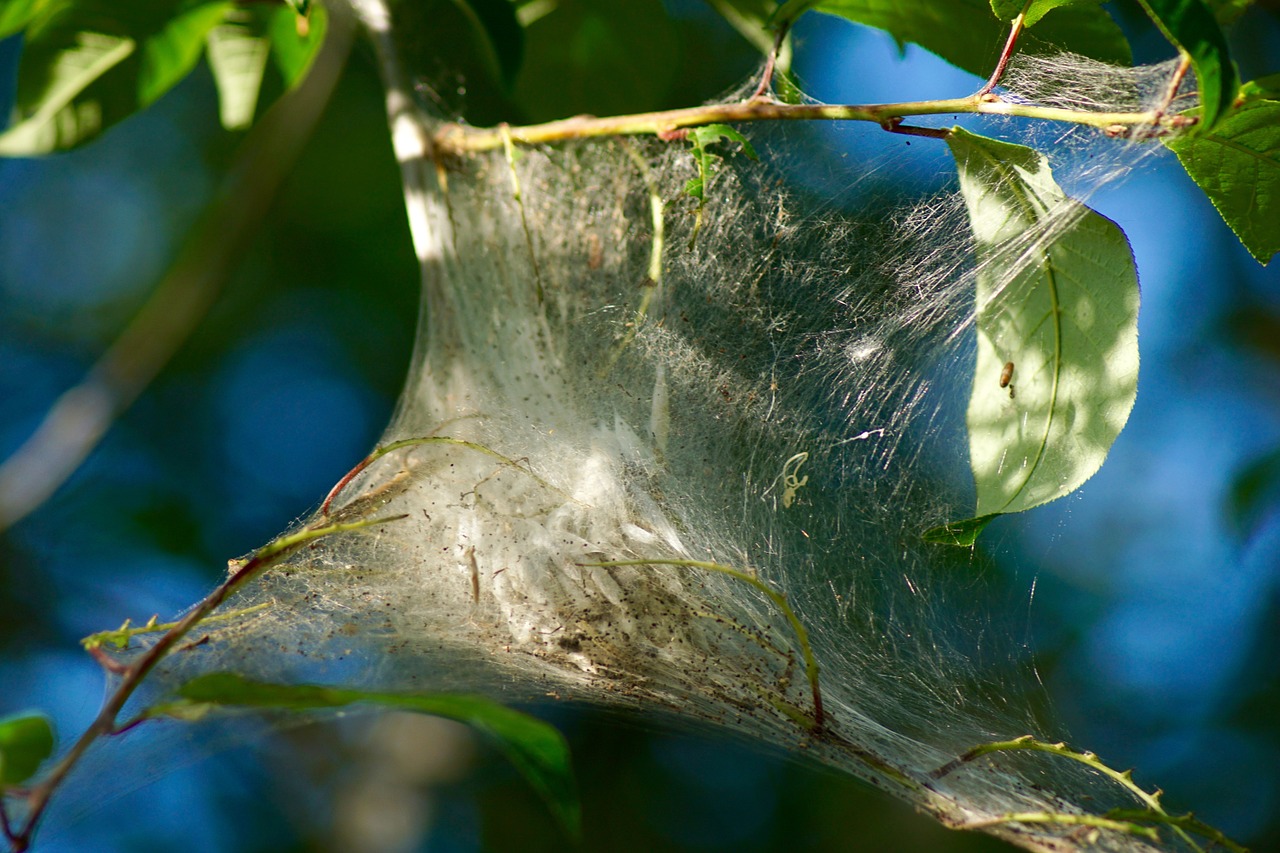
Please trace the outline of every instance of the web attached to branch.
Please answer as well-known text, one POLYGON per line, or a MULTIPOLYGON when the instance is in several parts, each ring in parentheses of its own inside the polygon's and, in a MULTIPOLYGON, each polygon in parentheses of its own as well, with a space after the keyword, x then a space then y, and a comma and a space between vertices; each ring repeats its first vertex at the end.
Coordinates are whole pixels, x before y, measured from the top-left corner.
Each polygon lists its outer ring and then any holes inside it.
MULTIPOLYGON (((401 519, 315 541, 224 606, 242 615, 208 626, 208 641, 169 658, 171 678, 217 668, 275 680, 306 679, 383 689, 498 691, 519 698, 546 694, 709 721, 855 774, 953 826, 980 825, 1029 849, 1151 850, 1150 841, 1107 826, 1003 819, 1012 814, 1098 815, 1140 805, 1126 789, 1087 765, 1032 751, 999 753, 937 773, 975 745, 1036 732, 1012 643, 1006 648, 969 557, 921 540, 922 531, 968 512, 962 411, 970 388, 973 359, 973 256, 963 204, 954 192, 904 203, 869 192, 853 176, 834 198, 795 188, 784 177, 795 128, 757 127, 748 134, 761 163, 722 147, 695 241, 695 203, 684 190, 696 167, 687 145, 640 138, 600 140, 434 161, 429 141, 442 123, 414 105, 380 11, 362 9, 387 62, 392 126, 423 276, 425 304, 415 364, 380 455, 320 511, 335 521, 402 515, 401 519)), ((1158 99, 1170 70, 1099 74, 1084 60, 1059 56, 1049 70, 1023 63, 1008 84, 1028 99, 1064 98, 1063 69, 1106 85, 1083 88, 1090 103, 1114 109, 1120 89, 1158 99)), ((1106 178, 1129 168, 1110 159, 1106 178)))

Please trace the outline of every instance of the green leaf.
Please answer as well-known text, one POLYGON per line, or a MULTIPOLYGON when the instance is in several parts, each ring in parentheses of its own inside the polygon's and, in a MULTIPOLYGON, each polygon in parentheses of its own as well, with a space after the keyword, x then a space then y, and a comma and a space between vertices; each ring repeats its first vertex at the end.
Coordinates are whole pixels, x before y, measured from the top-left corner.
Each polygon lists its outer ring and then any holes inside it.
POLYGON ((1261 99, 1280 100, 1280 73, 1275 73, 1245 83, 1241 86, 1240 97, 1241 103, 1261 99))
POLYGON ((303 17, 286 8, 277 9, 271 18, 268 29, 272 57, 287 87, 293 87, 303 79, 323 42, 328 25, 328 18, 324 5, 310 5, 310 16, 303 17), (300 30, 300 22, 307 22, 300 30))
POLYGON ((957 522, 953 522, 926 530, 922 535, 923 540, 933 543, 963 547, 971 547, 975 542, 978 536, 992 520, 998 517, 1002 513, 995 513, 957 522))
POLYGON ((200 57, 207 35, 233 7, 231 1, 211 2, 195 4, 172 17, 153 35, 144 39, 141 44, 141 66, 139 70, 138 95, 141 107, 149 105, 170 89, 193 69, 200 57))
POLYGON ((1189 56, 1196 76, 1202 111, 1202 126, 1207 129, 1213 127, 1231 107, 1239 88, 1239 80, 1234 66, 1230 59, 1226 40, 1213 14, 1202 0, 1137 0, 1168 40, 1189 56))
POLYGON ((110 92, 99 86, 92 92, 88 91, 93 83, 136 51, 136 43, 115 21, 104 21, 95 26, 70 7, 62 7, 36 21, 28 31, 19 65, 16 105, 17 122, 0 135, 0 154, 15 156, 42 154, 71 147, 98 134, 114 117, 113 113, 126 111, 115 105, 121 100, 129 100, 129 92, 117 84, 110 92))
POLYGON ((705 188, 715 171, 717 161, 721 159, 721 155, 709 150, 709 146, 723 141, 736 142, 741 145, 743 153, 750 159, 755 160, 759 158, 749 141, 739 132, 726 124, 712 124, 690 130, 688 137, 692 147, 699 174, 686 183, 686 193, 700 201, 705 200, 705 188))
POLYGON ((0 38, 5 38, 25 28, 32 19, 48 4, 48 0, 0 0, 0 38))
POLYGON ((977 303, 977 358, 967 418, 971 463, 977 489, 976 521, 993 514, 1020 511, 1052 501, 1076 489, 1097 471, 1124 425, 1135 400, 1138 369, 1137 322, 1139 291, 1132 255, 1124 234, 1113 222, 1066 196, 1054 181, 1046 157, 1029 148, 981 137, 956 128, 948 135, 978 252, 977 303))
POLYGON ((41 764, 52 754, 55 740, 51 723, 48 717, 38 712, 27 712, 0 718, 0 788, 21 784, 35 774, 41 764))
POLYGON ((19 64, 16 124, 0 136, 0 154, 26 156, 45 154, 74 147, 91 139, 110 126, 154 101, 188 73, 197 61, 205 34, 231 5, 230 0, 190 0, 134 4, 95 0, 64 0, 46 3, 30 22, 19 64))
MULTIPOLYGON (((219 97, 220 122, 228 130, 241 130, 247 128, 252 122, 271 44, 266 34, 269 18, 265 20, 259 10, 238 8, 229 12, 222 24, 210 30, 207 40, 208 57, 219 97)), ((275 10, 266 10, 267 16, 275 10)))
POLYGON ((1069 5, 1099 5, 1105 0, 990 0, 991 9, 996 16, 1003 21, 1011 21, 1020 13, 1024 14, 1024 27, 1032 27, 1043 18, 1045 14, 1056 8, 1069 5))
POLYGON ((181 701, 153 707, 148 716, 168 715, 188 719, 220 705, 297 712, 341 707, 364 702, 398 710, 436 715, 461 722, 488 736, 543 798, 567 832, 576 839, 580 834, 580 808, 567 743, 558 731, 546 723, 482 697, 446 693, 420 694, 373 692, 312 685, 287 685, 256 682, 230 672, 206 674, 189 681, 178 690, 181 701))
POLYGON ((1165 143, 1176 155, 1191 178, 1204 191, 1227 224, 1259 263, 1266 264, 1280 249, 1280 100, 1258 99, 1244 104, 1229 114, 1214 129, 1165 139, 1165 143))
MULTIPOLYGON (((985 79, 993 71, 1008 33, 1008 27, 994 15, 986 0, 824 0, 816 6, 817 11, 885 30, 901 45, 910 42, 925 48, 958 67, 985 79)), ((1101 61, 1117 64, 1130 64, 1131 52, 1122 31, 1104 10, 1093 4, 1050 9, 1033 34, 1027 32, 1019 42, 1019 49, 1024 52, 1038 54, 1067 49, 1101 61)))

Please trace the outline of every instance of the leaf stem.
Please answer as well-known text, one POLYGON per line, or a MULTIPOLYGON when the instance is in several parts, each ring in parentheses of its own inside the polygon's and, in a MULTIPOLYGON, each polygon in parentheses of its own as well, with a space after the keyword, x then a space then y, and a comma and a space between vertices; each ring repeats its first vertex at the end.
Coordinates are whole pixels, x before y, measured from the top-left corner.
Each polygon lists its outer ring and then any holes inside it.
MULTIPOLYGON (((1160 802, 1161 791, 1150 793, 1134 782, 1132 770, 1118 771, 1105 764, 1092 752, 1077 752, 1062 742, 1050 743, 1039 741, 1029 734, 1006 741, 998 741, 978 745, 928 774, 934 779, 940 779, 979 757, 992 753, 1025 750, 1043 752, 1076 761, 1109 778, 1124 788, 1147 807, 1146 817, 1137 817, 1135 813, 1124 810, 1117 810, 1108 814, 1113 818, 1120 817, 1128 824, 1137 819, 1168 824, 1194 850, 1202 850, 1187 834, 1186 829, 1209 838, 1215 843, 1234 851, 1244 851, 1241 847, 1228 839, 1218 830, 1189 816, 1170 816, 1160 802)), ((1029 822, 1008 814, 995 822, 1029 822)), ((964 828, 978 828, 973 823, 964 828)), ((1043 818, 1038 822, 1048 822, 1043 818)))
POLYGON ((1157 116, 1163 116, 1169 109, 1175 99, 1182 84, 1191 66, 1192 60, 1190 55, 1183 50, 1180 54, 1180 61, 1173 75, 1170 79, 1166 91, 1159 107, 1156 111, 1157 116))
POLYGON ((790 22, 784 21, 779 25, 770 51, 758 85, 752 96, 752 100, 765 98, 770 89, 775 68, 779 55, 783 48, 790 29, 790 22))
POLYGON ((1091 814, 1082 814, 1046 811, 1036 812, 1008 813, 990 818, 972 821, 958 825, 960 829, 971 830, 1003 825, 1011 823, 1032 824, 1030 823, 1086 826, 1109 830, 1146 838, 1152 842, 1159 843, 1159 834, 1152 827, 1145 827, 1130 821, 1118 820, 1091 814))
POLYGON ((1014 52, 1019 37, 1024 25, 1026 8, 1030 7, 1032 0, 1027 0, 1026 7, 1012 21, 1009 35, 1003 48, 995 69, 982 88, 975 93, 976 98, 990 93, 997 86, 1014 52))

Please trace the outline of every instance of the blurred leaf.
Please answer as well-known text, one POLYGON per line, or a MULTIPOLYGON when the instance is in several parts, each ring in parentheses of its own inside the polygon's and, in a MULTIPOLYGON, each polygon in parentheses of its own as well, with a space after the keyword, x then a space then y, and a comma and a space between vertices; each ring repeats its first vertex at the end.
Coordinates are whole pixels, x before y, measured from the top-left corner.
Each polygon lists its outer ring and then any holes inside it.
POLYGON ((221 24, 208 33, 208 58, 218 92, 221 124, 228 130, 242 130, 252 123, 271 42, 266 33, 273 10, 264 10, 237 8, 228 14, 221 24))
POLYGON ((372 692, 311 685, 266 684, 226 672, 203 675, 190 681, 177 691, 183 700, 152 708, 148 716, 168 715, 187 719, 219 705, 297 712, 341 707, 364 702, 399 710, 435 715, 462 722, 488 736, 543 798, 567 832, 576 839, 580 834, 580 807, 566 741, 554 727, 527 715, 481 697, 441 693, 413 694, 372 692))
POLYGON ((1240 91, 1240 99, 1245 102, 1261 99, 1280 100, 1280 73, 1265 76, 1243 84, 1240 91))
POLYGON ((576 114, 611 114, 659 109, 674 78, 679 52, 675 29, 660 0, 637 0, 599 3, 592 0, 562 0, 554 11, 535 21, 526 31, 527 54, 513 91, 517 100, 528 111, 530 120, 548 120, 576 114))
POLYGON ((0 718, 0 787, 19 785, 35 774, 41 764, 52 754, 55 741, 51 723, 48 717, 38 712, 27 712, 0 718))
POLYGON ((1029 148, 989 139, 954 128, 947 139, 959 168, 960 183, 977 246, 980 265, 976 289, 978 352, 967 418, 971 460, 977 491, 976 522, 994 514, 1021 511, 1070 494, 1098 470, 1127 419, 1136 396, 1138 283, 1129 244, 1116 224, 1066 196, 1053 179, 1046 157, 1029 148))
POLYGON ((0 154, 30 156, 68 149, 95 137, 105 129, 156 100, 190 72, 198 60, 205 35, 232 5, 230 0, 122 4, 99 0, 45 3, 27 29, 19 65, 16 124, 0 136, 0 154))
POLYGON ((1189 56, 1196 76, 1202 112, 1202 127, 1207 130, 1213 128, 1231 106, 1239 88, 1239 80, 1234 66, 1230 59, 1226 40, 1213 14, 1202 0, 1137 0, 1168 40, 1189 56))
POLYGON ((1254 4, 1255 0, 1208 0, 1207 4, 1219 24, 1225 26, 1235 22, 1250 6, 1254 4))
POLYGON ((1239 536, 1246 539, 1253 534, 1269 511, 1280 506, 1280 447, 1248 463, 1235 474, 1230 487, 1227 508, 1231 525, 1239 536))
POLYGON ((471 24, 477 36, 480 49, 496 81, 500 82, 506 90, 511 90, 524 57, 524 30, 518 20, 515 6, 508 0, 453 0, 471 24))
POLYGON ((310 15, 304 18, 288 9, 279 9, 272 15, 268 29, 272 56, 287 87, 295 86, 305 75, 323 42, 328 26, 327 13, 323 5, 310 5, 310 15), (299 29, 299 21, 307 21, 304 31, 299 29))
MULTIPOLYGON (((986 0, 824 0, 816 6, 817 11, 846 18, 855 22, 885 30, 901 45, 909 42, 918 44, 958 67, 985 79, 993 71, 1007 36, 1007 25, 994 16, 986 0)), ((1050 10, 1033 35, 1027 34, 1019 43, 1019 50, 1029 53, 1047 53, 1065 49, 1113 64, 1127 64, 1132 61, 1129 46, 1119 26, 1099 6, 1065 6, 1050 10)))
POLYGON ((112 102, 133 100, 137 89, 118 77, 107 92, 100 86, 93 92, 85 91, 108 71, 130 56, 138 46, 116 20, 97 21, 80 14, 80 7, 63 6, 35 21, 27 32, 19 66, 16 105, 17 122, 0 135, 0 154, 13 156, 34 155, 69 148, 96 135, 113 120, 123 117, 103 103, 109 94, 112 102))
POLYGON ((48 4, 48 0, 3 0, 0 4, 0 38, 5 38, 25 28, 34 16, 48 4))
POLYGON ((1280 249, 1280 100, 1258 99, 1247 102, 1229 114, 1214 129, 1166 139, 1165 143, 1175 154, 1192 179, 1204 191, 1227 224, 1259 263, 1266 264, 1280 249))
POLYGON ((140 106, 148 106, 188 74, 199 60, 206 37, 234 6, 229 0, 222 2, 199 3, 185 9, 166 21, 158 32, 141 42, 141 64, 138 87, 140 106))

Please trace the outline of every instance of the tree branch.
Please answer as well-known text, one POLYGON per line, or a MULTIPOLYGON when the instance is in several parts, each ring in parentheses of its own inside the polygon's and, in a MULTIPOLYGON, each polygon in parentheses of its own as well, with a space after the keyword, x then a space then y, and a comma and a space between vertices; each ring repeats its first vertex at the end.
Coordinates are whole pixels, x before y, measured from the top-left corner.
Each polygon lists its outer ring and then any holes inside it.
POLYGON ((718 123, 831 120, 866 121, 886 126, 906 116, 961 114, 997 115, 1071 123, 1101 129, 1155 125, 1166 131, 1186 124, 1177 117, 1165 118, 1155 111, 1129 112, 1094 112, 1010 102, 988 92, 959 98, 897 103, 857 105, 789 104, 760 99, 639 114, 605 117, 582 116, 525 127, 505 126, 501 129, 474 129, 455 124, 447 125, 436 134, 435 143, 440 154, 461 154, 499 149, 504 146, 504 134, 512 143, 532 145, 604 136, 667 135, 680 129, 718 123))

